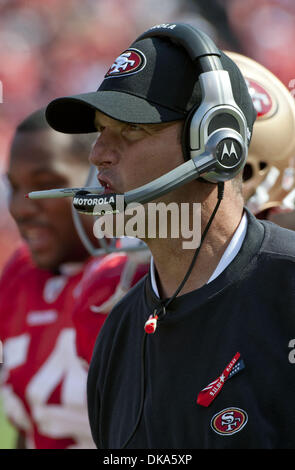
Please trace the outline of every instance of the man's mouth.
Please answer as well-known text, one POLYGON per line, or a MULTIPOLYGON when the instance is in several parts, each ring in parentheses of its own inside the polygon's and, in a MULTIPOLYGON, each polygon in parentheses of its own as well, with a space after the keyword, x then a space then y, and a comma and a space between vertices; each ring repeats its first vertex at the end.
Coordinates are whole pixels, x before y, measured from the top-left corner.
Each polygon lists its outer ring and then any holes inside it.
POLYGON ((111 183, 102 178, 98 177, 98 180, 100 184, 103 188, 104 189, 103 194, 115 193, 116 192, 114 188, 112 187, 111 183))

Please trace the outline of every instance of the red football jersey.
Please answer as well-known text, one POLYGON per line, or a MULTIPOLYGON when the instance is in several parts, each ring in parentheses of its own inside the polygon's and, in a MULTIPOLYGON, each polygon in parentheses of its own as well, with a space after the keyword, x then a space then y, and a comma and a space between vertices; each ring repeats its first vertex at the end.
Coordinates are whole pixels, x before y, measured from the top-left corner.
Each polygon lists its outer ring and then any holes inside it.
POLYGON ((27 447, 42 449, 75 448, 94 448, 89 428, 86 399, 86 385, 87 373, 76 353, 75 344, 75 330, 73 326, 72 315, 75 289, 81 280, 86 265, 65 265, 61 275, 37 268, 32 262, 27 247, 22 247, 12 258, 4 269, 0 283, 0 338, 3 344, 3 363, 1 373, 2 379, 1 392, 5 411, 8 417, 20 432, 25 434, 27 447))
POLYGON ((122 252, 110 254, 103 257, 95 259, 90 263, 85 271, 81 282, 76 292, 78 296, 73 313, 73 319, 76 330, 76 347, 78 356, 83 360, 86 366, 89 365, 97 336, 107 315, 115 304, 127 293, 131 286, 135 285, 147 272, 149 268, 149 254, 147 251, 127 253, 122 252))

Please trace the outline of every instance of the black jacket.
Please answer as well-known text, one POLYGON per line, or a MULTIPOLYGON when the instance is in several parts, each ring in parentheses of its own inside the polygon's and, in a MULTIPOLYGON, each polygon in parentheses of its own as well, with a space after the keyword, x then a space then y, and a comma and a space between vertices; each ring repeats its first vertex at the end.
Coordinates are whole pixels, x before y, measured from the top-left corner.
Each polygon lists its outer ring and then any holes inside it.
POLYGON ((295 367, 291 345, 295 335, 295 233, 281 228, 271 223, 258 221, 248 212, 248 230, 240 252, 220 276, 202 288, 176 298, 159 324, 155 334, 144 335, 144 325, 149 316, 160 303, 152 290, 149 275, 142 279, 114 309, 108 317, 96 342, 88 377, 88 409, 93 438, 99 448, 103 448, 158 449, 295 448, 295 367), (221 390, 209 406, 200 406, 197 402, 198 393, 218 377, 238 351, 245 367, 225 382, 221 390))

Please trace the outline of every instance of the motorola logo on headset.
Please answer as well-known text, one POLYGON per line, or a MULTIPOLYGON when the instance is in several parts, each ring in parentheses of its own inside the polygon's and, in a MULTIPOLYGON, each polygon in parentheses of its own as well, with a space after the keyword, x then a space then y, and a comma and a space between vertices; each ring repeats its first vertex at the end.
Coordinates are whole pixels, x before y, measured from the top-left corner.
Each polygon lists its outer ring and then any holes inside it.
POLYGON ((216 155, 217 159, 221 165, 227 168, 233 168, 239 165, 242 155, 243 150, 238 142, 231 139, 224 139, 217 145, 216 150, 216 155))

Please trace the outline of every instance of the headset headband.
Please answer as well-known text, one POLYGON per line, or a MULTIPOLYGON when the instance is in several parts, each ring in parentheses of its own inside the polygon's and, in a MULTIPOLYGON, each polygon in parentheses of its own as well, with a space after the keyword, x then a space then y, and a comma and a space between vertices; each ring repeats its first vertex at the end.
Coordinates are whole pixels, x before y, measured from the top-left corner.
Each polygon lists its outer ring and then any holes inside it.
POLYGON ((214 70, 219 70, 223 68, 219 59, 221 55, 220 51, 210 37, 201 31, 194 29, 191 25, 179 23, 177 24, 155 26, 139 36, 136 40, 137 41, 150 37, 158 37, 169 38, 171 41, 183 46, 193 62, 199 61, 201 67, 203 72, 214 70))

